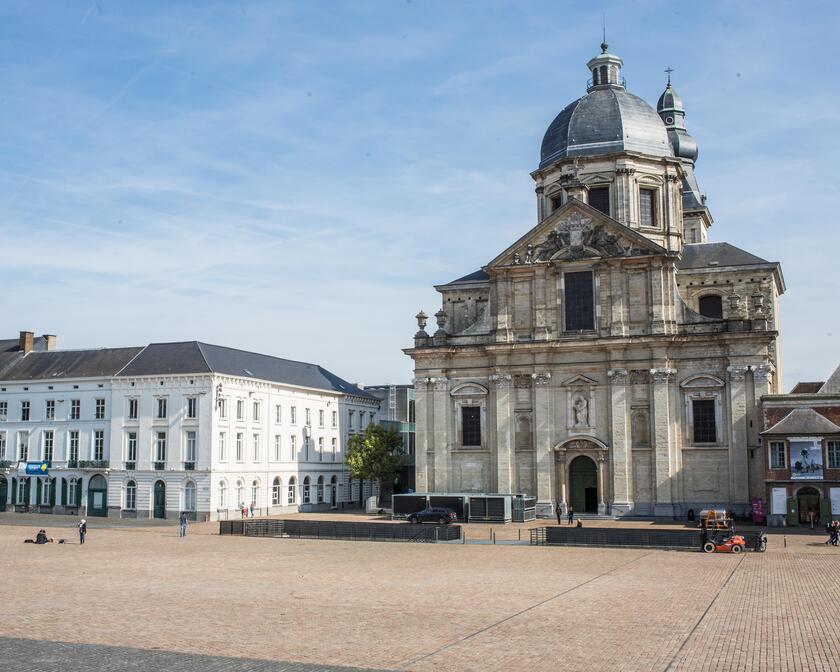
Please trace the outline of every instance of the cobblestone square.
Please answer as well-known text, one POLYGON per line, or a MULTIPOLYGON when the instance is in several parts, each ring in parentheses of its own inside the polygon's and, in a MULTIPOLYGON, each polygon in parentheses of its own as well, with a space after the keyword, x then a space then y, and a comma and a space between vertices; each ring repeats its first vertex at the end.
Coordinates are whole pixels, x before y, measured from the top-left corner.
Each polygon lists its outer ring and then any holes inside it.
MULTIPOLYGON (((217 536, 217 525, 193 525, 183 541, 172 526, 102 528, 92 520, 87 544, 80 547, 74 528, 46 527, 51 536, 67 538, 68 544, 36 546, 21 541, 55 520, 33 517, 31 526, 1 525, 0 537, 5 569, 4 617, 0 623, 5 670, 138 669, 193 670, 326 670, 347 667, 387 670, 798 670, 836 670, 840 665, 836 642, 840 617, 840 550, 824 547, 822 536, 790 533, 786 549, 779 534, 771 536, 769 552, 741 556, 647 550, 530 547, 526 545, 468 545, 311 541, 217 536)), ((498 540, 518 538, 517 527, 499 527, 498 540)), ((470 535, 484 534, 484 529, 470 525, 470 535)))

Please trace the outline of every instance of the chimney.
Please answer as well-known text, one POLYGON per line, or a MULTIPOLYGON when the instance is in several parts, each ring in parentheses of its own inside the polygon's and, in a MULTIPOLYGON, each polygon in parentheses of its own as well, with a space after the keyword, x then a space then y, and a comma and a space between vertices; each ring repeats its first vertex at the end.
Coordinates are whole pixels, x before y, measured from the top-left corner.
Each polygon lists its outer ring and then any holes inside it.
POLYGON ((19 338, 19 351, 25 354, 30 352, 33 350, 34 332, 28 331, 21 331, 19 338))
POLYGON ((52 351, 56 350, 57 342, 57 335, 45 334, 44 333, 43 337, 46 343, 46 351, 52 351))

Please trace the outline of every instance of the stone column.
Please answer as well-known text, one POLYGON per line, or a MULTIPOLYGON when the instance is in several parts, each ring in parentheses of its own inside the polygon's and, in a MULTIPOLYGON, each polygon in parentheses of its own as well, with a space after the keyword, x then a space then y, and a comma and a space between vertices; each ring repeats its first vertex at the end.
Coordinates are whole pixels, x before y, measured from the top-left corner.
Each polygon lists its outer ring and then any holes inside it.
POLYGON ((607 456, 600 452, 597 456, 598 480, 598 490, 599 494, 598 511, 599 515, 605 515, 607 511, 605 500, 606 500, 605 493, 607 480, 605 472, 607 468, 607 456))
POLYGON ((631 440, 629 424, 629 403, 628 372, 624 369, 613 369, 607 372, 610 380, 611 406, 611 430, 613 491, 612 512, 621 514, 628 512, 633 508, 632 499, 633 488, 632 483, 632 469, 631 440))
POLYGON ((415 488, 418 493, 428 492, 429 485, 434 483, 433 474, 429 473, 430 468, 433 469, 434 463, 428 461, 429 441, 429 433, 428 402, 427 397, 430 378, 415 378, 414 382, 415 390, 415 418, 416 422, 415 437, 415 488))
POLYGON ((508 374, 492 374, 489 379, 495 384, 496 416, 496 455, 497 493, 513 493, 513 466, 514 434, 513 409, 514 395, 512 391, 512 376, 508 374))
POLYGON ((729 437, 729 483, 730 505, 739 512, 744 512, 749 506, 749 480, 748 461, 746 395, 745 380, 748 366, 730 366, 727 370, 729 374, 729 400, 731 433, 729 437))
POLYGON ((556 451, 555 456, 555 464, 557 483, 557 495, 559 502, 563 504, 563 509, 567 511, 568 503, 566 465, 566 456, 564 451, 556 451))
POLYGON ((433 413, 434 417, 434 479, 433 492, 445 492, 449 491, 450 449, 451 451, 449 433, 451 406, 449 398, 449 380, 444 377, 431 378, 434 389, 433 413))
POLYGON ((553 465, 551 440, 552 436, 551 400, 550 384, 551 374, 546 372, 532 374, 535 386, 535 451, 536 455, 537 515, 551 515, 554 497, 552 486, 554 463, 553 465))
POLYGON ((670 384, 674 378, 676 370, 664 369, 651 369, 653 381, 653 430, 652 443, 655 465, 655 498, 654 515, 672 517, 675 512, 672 494, 672 479, 676 477, 676 446, 672 446, 671 417, 676 410, 671 408, 670 384))
POLYGON ((609 267, 611 312, 610 319, 610 336, 623 336, 627 335, 626 321, 625 317, 628 313, 625 303, 626 298, 626 294, 623 290, 624 280, 625 276, 620 266, 616 264, 609 267))

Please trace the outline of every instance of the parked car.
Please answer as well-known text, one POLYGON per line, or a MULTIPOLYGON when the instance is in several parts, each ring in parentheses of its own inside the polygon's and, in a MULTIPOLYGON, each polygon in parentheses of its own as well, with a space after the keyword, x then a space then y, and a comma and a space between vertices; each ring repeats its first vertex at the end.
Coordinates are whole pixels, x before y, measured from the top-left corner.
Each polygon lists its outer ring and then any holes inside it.
POLYGON ((452 509, 443 507, 428 507, 420 511, 413 513, 408 516, 408 522, 413 524, 425 522, 434 522, 444 525, 457 521, 457 514, 452 509))

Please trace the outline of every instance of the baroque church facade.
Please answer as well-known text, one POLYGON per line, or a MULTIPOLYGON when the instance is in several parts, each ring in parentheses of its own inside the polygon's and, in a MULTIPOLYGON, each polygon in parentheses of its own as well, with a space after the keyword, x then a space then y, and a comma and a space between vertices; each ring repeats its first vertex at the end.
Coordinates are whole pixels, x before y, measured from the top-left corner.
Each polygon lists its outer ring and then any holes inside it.
POLYGON ((427 316, 421 311, 413 347, 404 351, 414 360, 416 407, 416 491, 526 493, 537 498, 538 514, 547 515, 557 506, 607 515, 678 516, 715 504, 746 513, 752 497, 764 496, 760 396, 780 392, 779 298, 785 288, 780 266, 726 243, 707 242, 707 231, 714 222, 694 176, 697 145, 685 128, 683 103, 669 82, 655 109, 625 89, 621 61, 603 43, 601 52, 587 63, 591 75, 586 94, 563 109, 543 136, 540 165, 534 172, 538 224, 479 270, 436 288, 442 299, 435 331, 426 332, 427 316))

